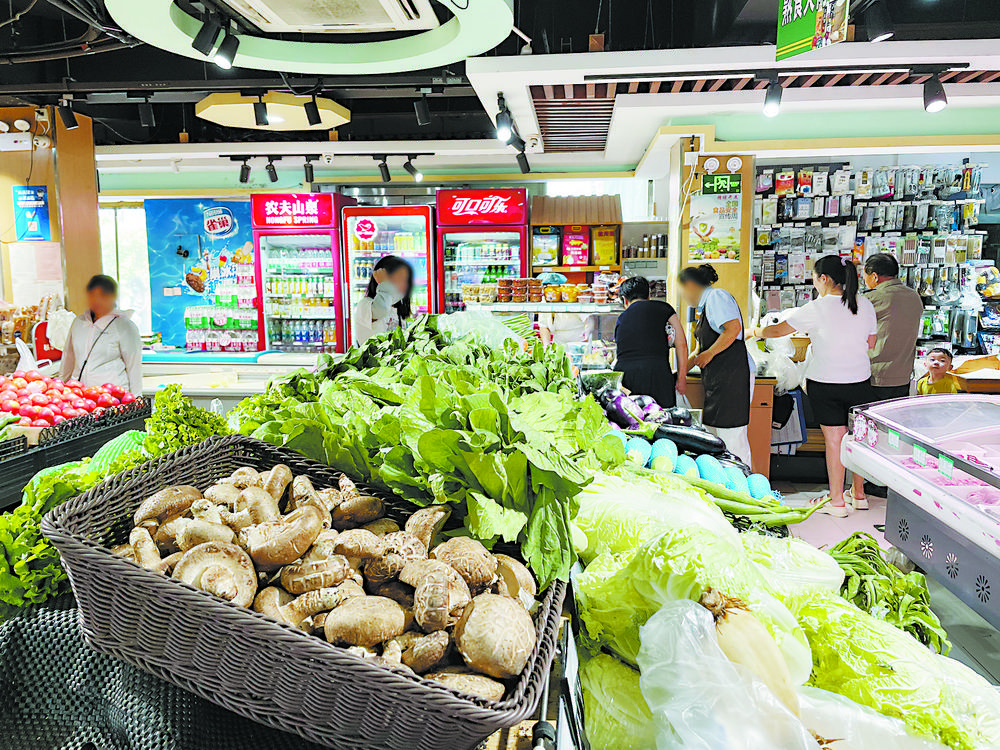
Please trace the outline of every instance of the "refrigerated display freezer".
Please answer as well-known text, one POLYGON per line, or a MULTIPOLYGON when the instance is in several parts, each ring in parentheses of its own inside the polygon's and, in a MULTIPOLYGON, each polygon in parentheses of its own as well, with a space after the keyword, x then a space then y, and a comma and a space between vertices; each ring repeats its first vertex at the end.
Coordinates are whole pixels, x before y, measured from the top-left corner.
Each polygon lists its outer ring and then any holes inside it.
POLYGON ((845 467, 889 488, 885 530, 886 539, 995 627, 1000 627, 1000 396, 957 394, 908 398, 856 407, 852 412, 852 437, 842 443, 842 456, 845 467))

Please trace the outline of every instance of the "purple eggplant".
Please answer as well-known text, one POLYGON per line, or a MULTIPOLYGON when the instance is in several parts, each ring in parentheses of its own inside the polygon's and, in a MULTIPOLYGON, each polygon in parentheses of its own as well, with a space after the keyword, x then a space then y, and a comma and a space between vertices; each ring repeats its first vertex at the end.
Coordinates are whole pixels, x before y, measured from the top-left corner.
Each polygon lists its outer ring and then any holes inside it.
POLYGON ((636 404, 640 406, 644 411, 651 405, 659 406, 653 397, 645 395, 638 395, 632 394, 631 397, 636 404))
POLYGON ((643 420, 643 413, 640 407, 627 395, 620 391, 615 391, 614 395, 608 398, 608 402, 604 406, 606 414, 613 422, 626 429, 634 429, 639 427, 643 420))
POLYGON ((694 427, 674 424, 673 425, 659 424, 655 431, 654 439, 665 438, 674 441, 680 451, 686 451, 698 455, 705 454, 718 455, 726 451, 726 447, 724 441, 712 434, 694 427))
POLYGON ((691 426, 693 422, 692 415, 688 409, 680 407, 673 407, 665 411, 670 414, 673 424, 687 426, 691 426))

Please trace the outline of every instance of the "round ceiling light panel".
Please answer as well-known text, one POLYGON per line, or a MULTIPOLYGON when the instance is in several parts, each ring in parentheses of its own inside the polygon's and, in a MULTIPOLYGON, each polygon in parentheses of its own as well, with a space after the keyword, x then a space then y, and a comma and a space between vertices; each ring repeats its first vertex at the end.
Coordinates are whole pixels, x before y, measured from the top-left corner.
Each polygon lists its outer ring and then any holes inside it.
MULTIPOLYGON (((440 67, 485 53, 505 40, 513 29, 512 0, 442 0, 454 17, 438 27, 395 39, 373 42, 316 42, 290 41, 240 34, 238 51, 232 63, 233 67, 319 75, 388 73, 440 67)), ((122 29, 146 43, 179 55, 202 60, 207 58, 192 48, 191 44, 203 22, 179 8, 172 0, 105 0, 105 6, 122 29)))
POLYGON ((244 96, 237 93, 214 93, 197 102, 195 110, 197 116, 222 126, 252 129, 280 131, 331 130, 350 121, 350 111, 332 100, 317 97, 316 101, 321 120, 317 125, 309 125, 304 107, 313 97, 271 92, 261 98, 266 105, 269 125, 258 125, 255 118, 254 103, 260 100, 255 96, 244 96))

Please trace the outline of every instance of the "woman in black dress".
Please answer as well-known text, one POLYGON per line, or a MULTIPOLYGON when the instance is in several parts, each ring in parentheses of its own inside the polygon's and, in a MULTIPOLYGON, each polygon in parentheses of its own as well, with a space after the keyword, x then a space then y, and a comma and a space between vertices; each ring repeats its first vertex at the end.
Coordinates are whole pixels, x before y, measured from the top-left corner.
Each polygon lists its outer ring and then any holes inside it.
POLYGON ((673 307, 666 303, 649 299, 649 282, 643 277, 630 277, 621 282, 619 292, 626 309, 619 315, 616 326, 617 361, 614 369, 624 373, 622 385, 632 393, 651 396, 661 407, 676 407, 676 393, 684 394, 686 390, 687 356, 687 344, 683 328, 673 307), (669 362, 669 351, 671 344, 676 347, 678 372, 676 381, 669 362))

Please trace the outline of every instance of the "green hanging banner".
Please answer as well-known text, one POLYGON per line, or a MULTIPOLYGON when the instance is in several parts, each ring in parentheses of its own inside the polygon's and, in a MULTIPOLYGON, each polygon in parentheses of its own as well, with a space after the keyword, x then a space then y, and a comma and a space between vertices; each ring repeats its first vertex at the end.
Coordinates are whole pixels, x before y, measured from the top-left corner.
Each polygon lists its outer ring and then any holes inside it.
POLYGON ((845 40, 847 35, 850 0, 778 0, 780 7, 778 22, 776 59, 780 61, 814 49, 825 47, 845 40))

